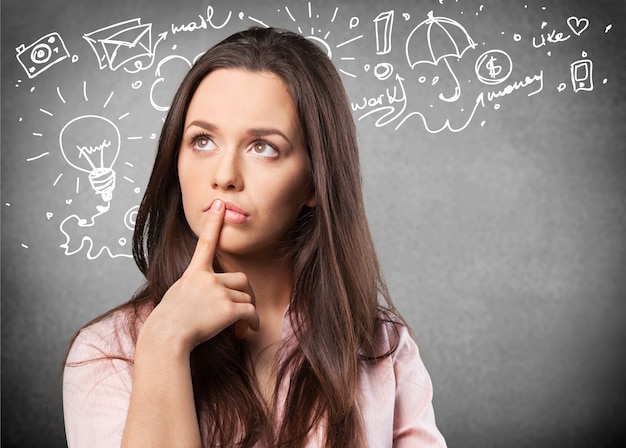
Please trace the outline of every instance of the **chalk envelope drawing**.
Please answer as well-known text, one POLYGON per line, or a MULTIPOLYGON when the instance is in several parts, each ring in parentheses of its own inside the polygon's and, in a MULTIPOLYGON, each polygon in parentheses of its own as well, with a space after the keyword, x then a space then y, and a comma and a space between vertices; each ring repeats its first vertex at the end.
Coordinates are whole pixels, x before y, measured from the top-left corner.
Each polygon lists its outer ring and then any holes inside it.
POLYGON ((438 97, 445 102, 453 102, 459 99, 461 92, 460 84, 457 77, 448 62, 447 58, 452 57, 460 59, 467 50, 473 49, 477 46, 466 30, 458 21, 445 17, 434 17, 433 11, 429 11, 427 19, 417 25, 409 35, 406 42, 406 55, 410 68, 414 69, 418 64, 425 63, 437 66, 442 59, 455 82, 455 93, 450 97, 446 97, 442 92, 438 97))
POLYGON ((28 46, 21 44, 16 49, 16 55, 17 59, 29 78, 34 78, 45 71, 52 66, 60 62, 69 57, 69 53, 61 36, 57 33, 53 32, 42 37, 28 46))
POLYGON ((152 24, 141 24, 141 19, 137 18, 108 26, 83 35, 83 38, 88 42, 95 53, 98 59, 100 69, 104 69, 108 66, 110 70, 114 71, 132 61, 141 58, 148 58, 152 59, 154 55, 152 43, 152 24))

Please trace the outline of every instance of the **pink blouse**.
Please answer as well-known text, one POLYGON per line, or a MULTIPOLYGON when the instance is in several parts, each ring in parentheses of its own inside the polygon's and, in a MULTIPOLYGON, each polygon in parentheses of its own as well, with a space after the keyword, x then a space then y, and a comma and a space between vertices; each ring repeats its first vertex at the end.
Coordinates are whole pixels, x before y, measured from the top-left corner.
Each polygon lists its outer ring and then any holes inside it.
MULTIPOLYGON (((113 355, 132 360, 135 346, 124 328, 124 312, 118 312, 112 316, 82 330, 71 347, 64 372, 63 385, 64 415, 68 447, 106 448, 120 446, 131 394, 133 365, 122 359, 104 359, 93 362, 84 362, 113 355)), ((380 343, 384 353, 390 345, 390 338, 398 342, 397 349, 388 357, 374 363, 361 362, 358 378, 358 403, 364 422, 369 447, 413 448, 418 447, 446 447, 446 442, 436 425, 432 402, 432 382, 419 354, 418 349, 405 327, 399 327, 398 337, 391 323, 381 327, 380 343)), ((282 337, 287 338, 293 333, 289 317, 287 312, 283 321, 282 337)), ((321 445, 319 429, 309 436, 307 447, 313 448, 321 445)))

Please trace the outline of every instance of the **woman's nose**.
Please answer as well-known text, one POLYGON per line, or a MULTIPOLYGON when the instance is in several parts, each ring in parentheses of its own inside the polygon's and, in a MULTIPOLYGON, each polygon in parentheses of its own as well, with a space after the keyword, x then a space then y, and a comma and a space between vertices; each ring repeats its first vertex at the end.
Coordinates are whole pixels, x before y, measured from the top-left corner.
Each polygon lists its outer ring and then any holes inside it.
POLYGON ((213 187, 224 190, 241 190, 243 187, 243 179, 240 167, 240 158, 241 156, 236 149, 226 149, 216 157, 213 176, 213 187))

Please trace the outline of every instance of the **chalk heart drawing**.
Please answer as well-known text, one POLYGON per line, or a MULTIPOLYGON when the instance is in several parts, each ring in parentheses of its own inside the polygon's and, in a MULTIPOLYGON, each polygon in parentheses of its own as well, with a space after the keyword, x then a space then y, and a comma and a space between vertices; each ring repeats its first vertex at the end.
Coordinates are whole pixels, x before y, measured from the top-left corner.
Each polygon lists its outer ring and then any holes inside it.
POLYGON ((567 23, 573 33, 579 36, 586 30, 589 25, 589 20, 585 18, 579 18, 575 16, 572 16, 567 19, 567 23))

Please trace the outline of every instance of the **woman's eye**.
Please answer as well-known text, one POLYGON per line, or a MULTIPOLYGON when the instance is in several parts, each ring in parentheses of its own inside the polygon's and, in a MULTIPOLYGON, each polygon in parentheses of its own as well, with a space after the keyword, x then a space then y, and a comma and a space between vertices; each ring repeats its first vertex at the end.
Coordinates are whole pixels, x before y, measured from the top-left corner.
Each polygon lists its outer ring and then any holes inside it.
POLYGON ((265 157, 275 157, 278 155, 278 151, 270 144, 266 142, 259 141, 254 143, 252 147, 252 152, 253 154, 265 157))
POLYGON ((213 142, 208 136, 201 135, 196 137, 192 140, 193 148, 197 150, 204 151, 209 151, 213 150, 217 147, 213 142))

